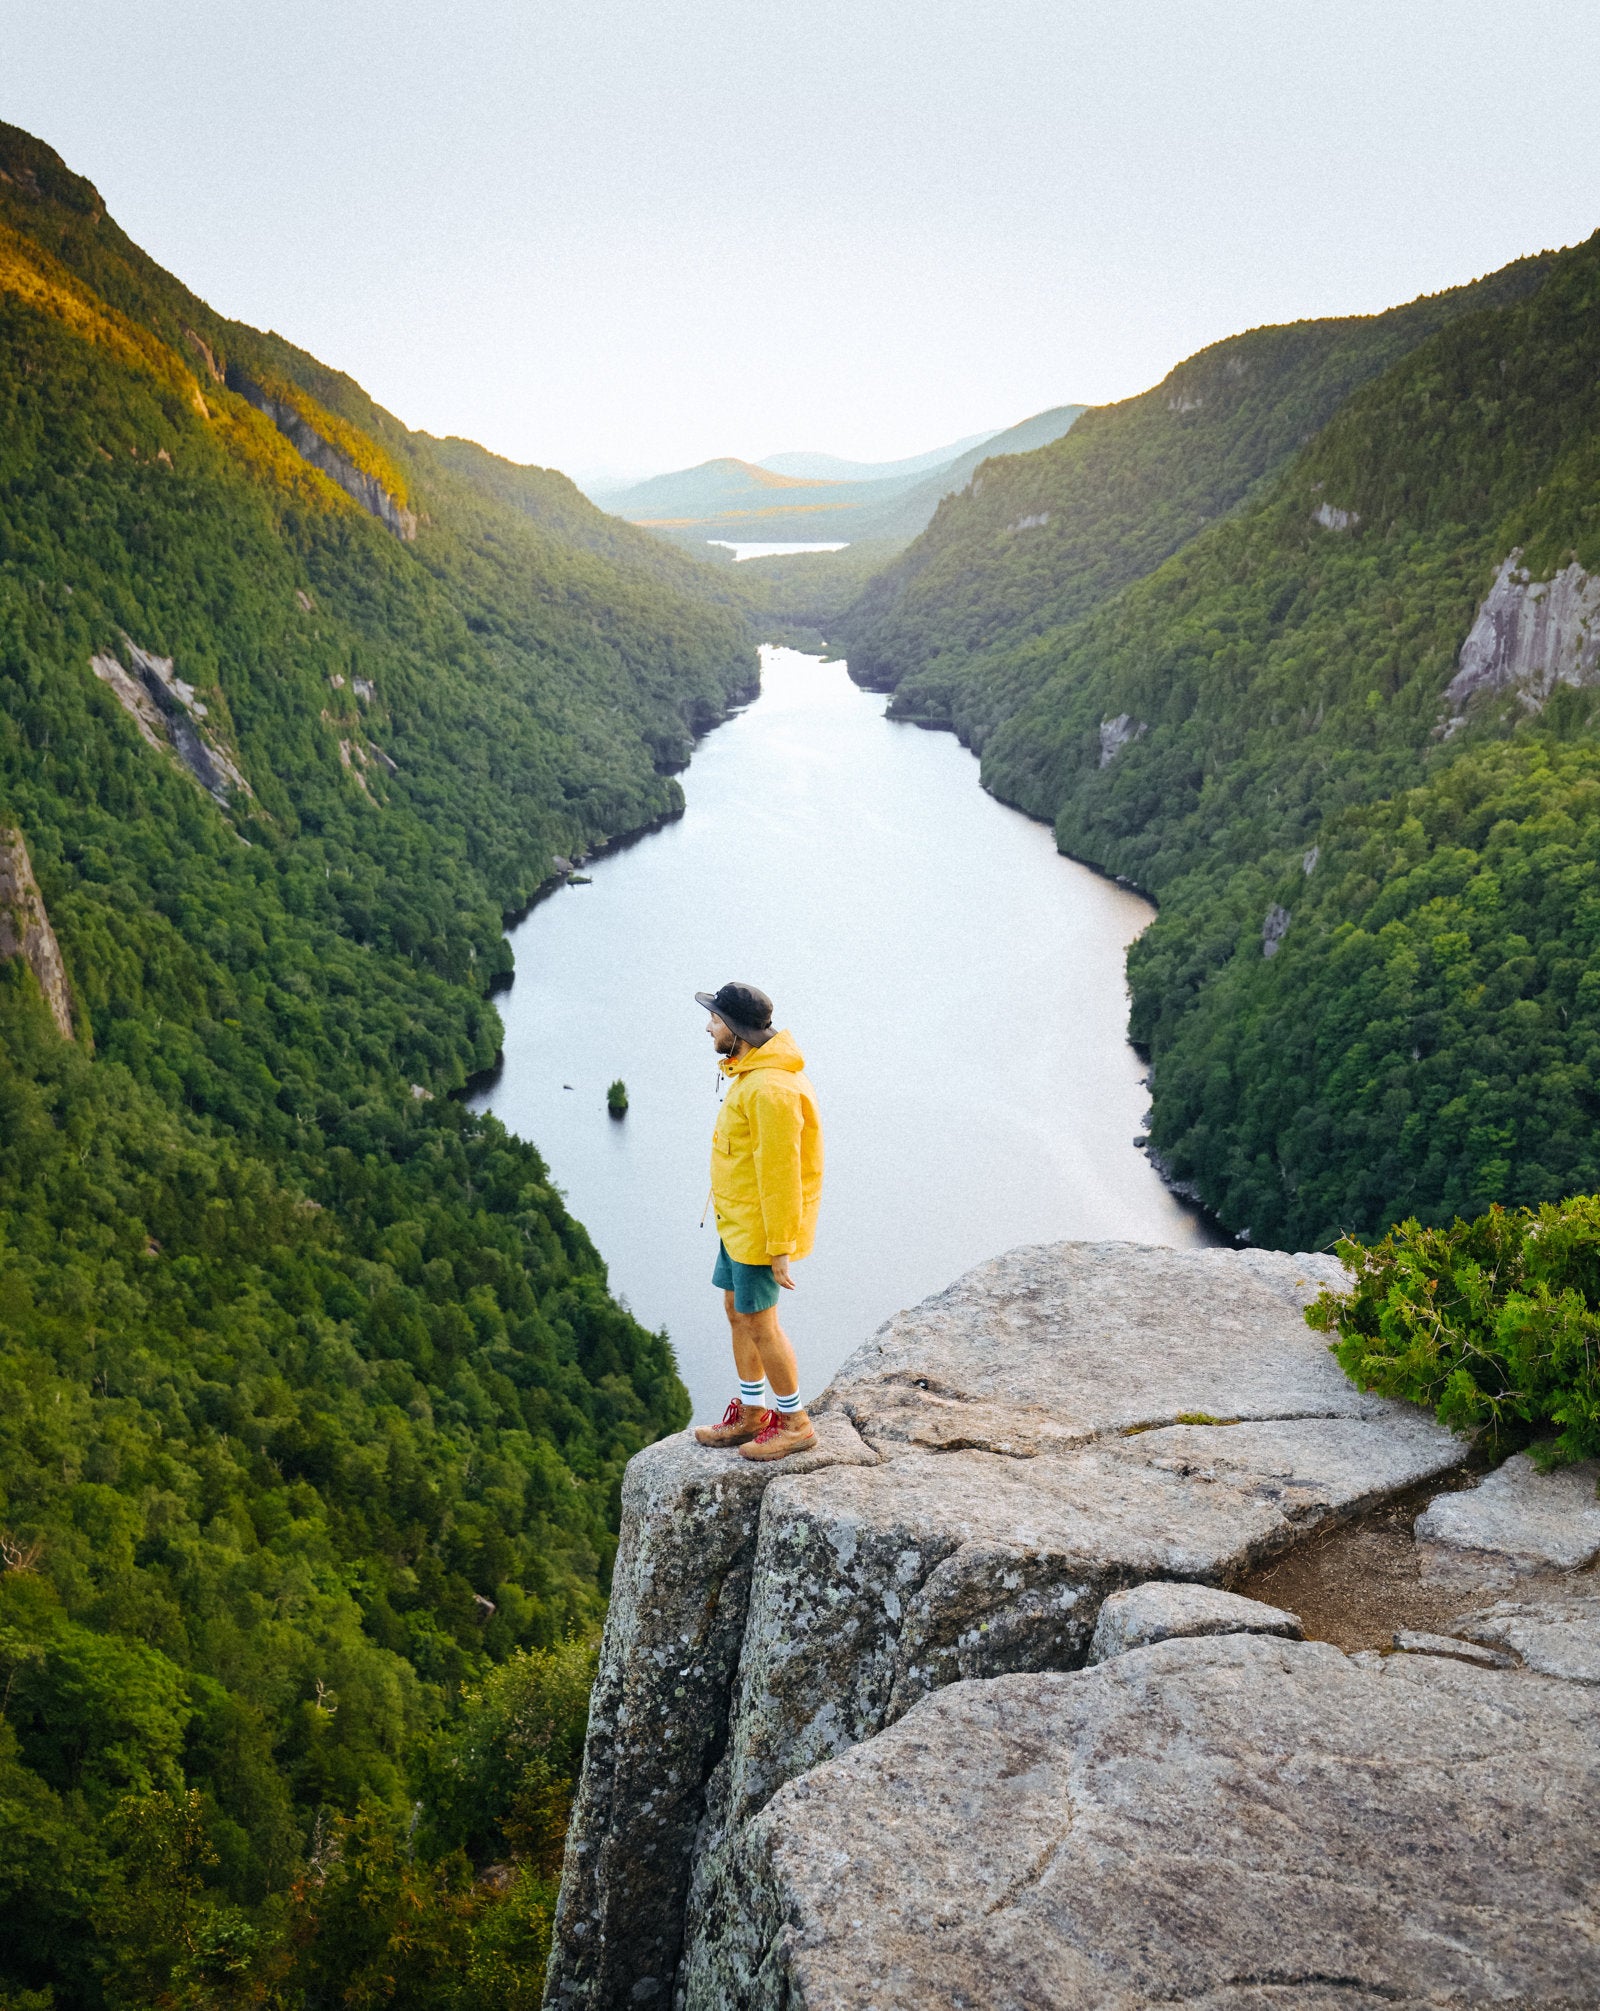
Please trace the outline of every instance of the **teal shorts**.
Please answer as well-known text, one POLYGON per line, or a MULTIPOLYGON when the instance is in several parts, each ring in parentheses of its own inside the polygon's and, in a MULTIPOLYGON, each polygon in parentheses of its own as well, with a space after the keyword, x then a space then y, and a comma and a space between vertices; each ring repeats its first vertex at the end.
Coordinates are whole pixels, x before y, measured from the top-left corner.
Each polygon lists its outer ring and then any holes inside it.
POLYGON ((779 1301, 779 1288, 770 1265, 750 1265, 733 1260, 719 1239, 719 1252, 712 1278, 713 1287, 733 1292, 735 1311, 748 1315, 772 1309, 779 1301))

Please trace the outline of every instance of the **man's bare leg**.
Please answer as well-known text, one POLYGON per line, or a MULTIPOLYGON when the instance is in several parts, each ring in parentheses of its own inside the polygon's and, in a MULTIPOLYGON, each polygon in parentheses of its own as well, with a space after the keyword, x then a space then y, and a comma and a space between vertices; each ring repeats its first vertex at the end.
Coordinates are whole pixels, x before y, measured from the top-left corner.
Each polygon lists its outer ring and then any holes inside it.
MULTIPOLYGON (((763 1319, 775 1322, 775 1314, 742 1315, 736 1309, 733 1291, 723 1292, 738 1379, 744 1388, 759 1387, 768 1370, 757 1332, 763 1319)), ((694 1435, 702 1445, 731 1448, 743 1444, 762 1428, 767 1414, 765 1405, 738 1399, 720 1423, 697 1428, 694 1435)), ((798 1388, 793 1352, 778 1330, 787 1354, 788 1374, 785 1393, 798 1388)), ((774 1363, 781 1380, 784 1372, 781 1361, 774 1363)))
POLYGON ((775 1396, 790 1396, 798 1390, 798 1371, 794 1350, 779 1321, 776 1307, 752 1314, 740 1314, 735 1308, 732 1292, 727 1292, 725 1298, 737 1371, 741 1381, 754 1382, 765 1376, 775 1396))
POLYGON ((774 1308, 744 1316, 730 1309, 730 1321, 741 1378, 763 1372, 771 1387, 776 1407, 759 1435, 739 1447, 743 1458, 761 1460, 780 1459, 816 1446, 816 1434, 806 1411, 798 1406, 798 1371, 794 1351, 774 1308))

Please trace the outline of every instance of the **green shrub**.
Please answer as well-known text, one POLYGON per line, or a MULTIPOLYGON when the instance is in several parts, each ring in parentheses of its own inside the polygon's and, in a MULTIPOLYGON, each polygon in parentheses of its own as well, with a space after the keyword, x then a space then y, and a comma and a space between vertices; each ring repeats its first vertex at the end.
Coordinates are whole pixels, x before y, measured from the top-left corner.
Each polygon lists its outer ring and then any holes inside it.
POLYGON ((1336 1247, 1356 1279, 1349 1291, 1325 1290, 1305 1314, 1312 1328, 1339 1336, 1332 1349, 1349 1378, 1364 1389, 1429 1405, 1443 1423, 1507 1451, 1529 1443, 1542 1464, 1566 1463, 1600 1454, 1600 1196, 1584 1196, 1515 1212, 1496 1206, 1471 1222, 1458 1218, 1449 1228, 1428 1228, 1408 1219, 1370 1248, 1345 1240, 1336 1247))

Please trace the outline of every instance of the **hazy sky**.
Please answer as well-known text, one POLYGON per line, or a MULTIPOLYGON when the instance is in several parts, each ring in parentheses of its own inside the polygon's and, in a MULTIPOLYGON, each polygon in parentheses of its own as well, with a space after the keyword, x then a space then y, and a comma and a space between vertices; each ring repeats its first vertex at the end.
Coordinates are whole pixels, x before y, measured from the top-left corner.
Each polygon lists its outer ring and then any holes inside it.
POLYGON ((574 471, 663 469, 717 455, 813 448, 867 459, 906 455, 1061 402, 1108 400, 1143 388, 1202 344, 1264 321, 1378 309, 1600 226, 1600 6, 1505 0, 982 0, 359 0, 0 0, 0 115, 43 136, 95 181, 129 233, 225 313, 274 328, 350 373, 410 424, 574 471))

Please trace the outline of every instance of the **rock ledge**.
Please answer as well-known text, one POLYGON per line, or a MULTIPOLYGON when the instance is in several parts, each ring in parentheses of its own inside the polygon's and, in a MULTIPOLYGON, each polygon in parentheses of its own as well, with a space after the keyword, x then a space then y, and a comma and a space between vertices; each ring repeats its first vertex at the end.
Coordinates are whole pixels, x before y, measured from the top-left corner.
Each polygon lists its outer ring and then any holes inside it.
MULTIPOLYGON (((1218 1590, 1294 1544, 1459 1466, 1462 1446, 1424 1414, 1355 1391, 1302 1320, 1303 1305, 1343 1272, 1329 1257, 1062 1243, 1013 1251, 891 1321, 851 1358, 813 1410, 823 1439, 816 1453, 774 1472, 675 1437, 643 1452, 629 1466, 614 1589, 558 1911, 546 1999, 548 2006, 724 2006, 748 2001, 719 1954, 723 1924, 746 1914, 756 1820, 786 1784, 853 1753, 971 1680, 1081 1670, 1107 1598, 1153 1579, 1218 1590), (1062 1408, 1041 1406, 1039 1391, 1066 1392, 1062 1408)), ((1105 1672, 1157 1655, 1288 1646, 1243 1640, 1168 1642, 1117 1655, 1105 1672)))

